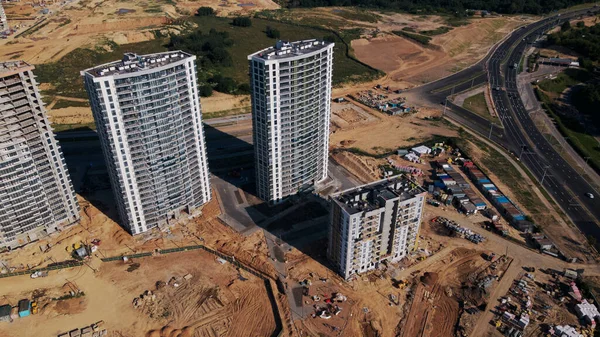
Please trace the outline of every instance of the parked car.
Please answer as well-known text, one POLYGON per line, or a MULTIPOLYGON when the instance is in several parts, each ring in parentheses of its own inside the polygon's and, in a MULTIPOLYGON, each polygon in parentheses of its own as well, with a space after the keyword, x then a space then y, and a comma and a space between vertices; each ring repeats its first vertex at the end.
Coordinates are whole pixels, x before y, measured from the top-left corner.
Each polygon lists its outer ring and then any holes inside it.
POLYGON ((587 195, 585 196, 591 199, 594 199, 594 195, 593 194, 588 192, 589 193, 584 194, 587 195))

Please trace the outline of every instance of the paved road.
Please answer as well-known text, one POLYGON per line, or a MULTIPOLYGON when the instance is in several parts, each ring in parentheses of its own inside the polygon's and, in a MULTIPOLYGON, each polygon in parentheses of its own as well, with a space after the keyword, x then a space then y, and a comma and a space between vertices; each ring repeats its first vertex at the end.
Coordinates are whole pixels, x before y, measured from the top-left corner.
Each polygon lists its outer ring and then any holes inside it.
POLYGON ((489 61, 489 72, 490 84, 494 89, 492 93, 492 98, 504 127, 505 133, 510 142, 510 146, 537 179, 554 198, 582 232, 587 235, 591 235, 600 240, 600 228, 598 224, 600 217, 600 200, 587 198, 584 194, 590 192, 599 195, 587 181, 560 156, 542 134, 535 125, 521 98, 517 84, 518 64, 528 44, 533 42, 545 32, 556 25, 560 25, 566 20, 565 16, 556 17, 531 31, 512 49, 508 46, 500 46, 489 61))
POLYGON ((487 81, 492 88, 492 97, 504 129, 494 128, 490 136, 491 122, 461 107, 448 103, 447 115, 483 136, 487 137, 505 148, 513 150, 539 181, 543 181, 543 185, 555 199, 583 233, 595 236, 600 242, 600 228, 597 223, 600 218, 600 202, 598 198, 590 199, 584 196, 588 191, 600 196, 552 147, 537 129, 519 96, 516 79, 518 68, 513 65, 518 64, 527 46, 548 30, 568 19, 587 14, 589 9, 585 9, 547 18, 516 30, 481 61, 469 68, 441 80, 410 90, 432 104, 443 104, 449 95, 460 92, 487 81), (534 146, 521 147, 525 144, 529 144, 528 137, 534 146))

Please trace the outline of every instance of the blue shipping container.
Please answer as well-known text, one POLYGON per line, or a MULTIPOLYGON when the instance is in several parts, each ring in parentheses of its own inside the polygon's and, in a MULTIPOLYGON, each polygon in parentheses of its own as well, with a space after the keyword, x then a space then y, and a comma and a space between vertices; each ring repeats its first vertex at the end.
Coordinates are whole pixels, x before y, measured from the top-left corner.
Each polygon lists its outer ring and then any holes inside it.
POLYGON ((502 197, 497 197, 496 200, 498 203, 503 204, 511 202, 504 196, 500 196, 502 197))
POLYGON ((486 178, 481 178, 483 179, 479 179, 478 182, 482 184, 488 183, 492 183, 491 182, 490 180, 486 178))
POLYGON ((435 181, 434 182, 434 186, 437 187, 444 188, 445 186, 443 182, 437 180, 435 181))

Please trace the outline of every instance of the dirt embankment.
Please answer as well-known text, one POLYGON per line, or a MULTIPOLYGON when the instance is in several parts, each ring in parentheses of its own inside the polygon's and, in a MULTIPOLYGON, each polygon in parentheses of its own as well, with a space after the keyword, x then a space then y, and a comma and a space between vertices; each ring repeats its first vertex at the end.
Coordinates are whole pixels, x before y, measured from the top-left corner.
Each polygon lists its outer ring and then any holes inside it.
POLYGON ((387 73, 386 84, 400 84, 412 86, 432 81, 451 74, 473 64, 483 57, 491 47, 518 26, 531 22, 535 18, 507 17, 497 17, 471 20, 468 25, 454 28, 444 34, 433 36, 430 43, 426 46, 405 38, 394 35, 391 31, 398 30, 408 27, 418 32, 438 28, 446 24, 434 18, 431 25, 424 24, 429 20, 415 21, 410 24, 400 21, 394 23, 394 17, 389 17, 377 24, 378 29, 383 32, 374 38, 365 38, 352 41, 352 46, 358 59, 370 65, 387 73))

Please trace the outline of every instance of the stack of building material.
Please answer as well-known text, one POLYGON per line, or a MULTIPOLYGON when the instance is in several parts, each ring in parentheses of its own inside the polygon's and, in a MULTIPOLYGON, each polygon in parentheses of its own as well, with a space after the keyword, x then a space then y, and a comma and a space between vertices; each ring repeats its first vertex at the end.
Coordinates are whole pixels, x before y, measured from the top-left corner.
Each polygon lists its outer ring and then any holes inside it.
POLYGON ((586 322, 594 328, 595 328, 597 322, 600 321, 600 313, 595 305, 591 303, 589 303, 584 299, 582 303, 575 305, 575 310, 577 313, 578 317, 586 322))

